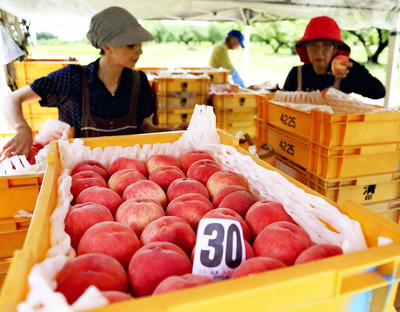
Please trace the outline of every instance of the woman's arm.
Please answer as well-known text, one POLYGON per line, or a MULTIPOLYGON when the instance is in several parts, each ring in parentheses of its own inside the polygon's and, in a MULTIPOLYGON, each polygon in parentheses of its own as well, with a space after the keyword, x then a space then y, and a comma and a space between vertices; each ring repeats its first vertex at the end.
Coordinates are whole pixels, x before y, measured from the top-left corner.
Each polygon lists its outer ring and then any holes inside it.
POLYGON ((160 127, 153 124, 148 121, 148 118, 144 118, 141 127, 140 132, 143 133, 162 132, 171 131, 186 130, 188 126, 188 124, 187 122, 183 122, 180 124, 174 127, 160 127))
POLYGON ((15 135, 8 141, 0 152, 0 158, 2 159, 7 157, 11 154, 28 156, 32 142, 32 131, 24 117, 22 111, 22 104, 40 100, 40 96, 33 91, 30 86, 26 86, 9 94, 2 100, 2 109, 6 120, 15 132, 15 135))

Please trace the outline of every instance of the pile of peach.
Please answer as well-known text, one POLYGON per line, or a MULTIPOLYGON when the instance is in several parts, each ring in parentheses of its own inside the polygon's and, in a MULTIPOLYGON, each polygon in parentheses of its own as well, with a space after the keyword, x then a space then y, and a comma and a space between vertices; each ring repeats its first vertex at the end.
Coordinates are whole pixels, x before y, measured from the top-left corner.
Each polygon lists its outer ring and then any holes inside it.
POLYGON ((108 171, 100 162, 88 160, 77 164, 71 171, 72 180, 71 191, 73 199, 65 220, 65 231, 71 238, 71 244, 78 256, 69 261, 56 277, 58 291, 64 294, 70 305, 91 285, 96 286, 110 302, 125 300, 148 295, 157 294, 214 282, 212 278, 191 274, 197 227, 202 218, 216 218, 238 220, 241 226, 245 243, 246 259, 233 272, 232 279, 343 253, 340 247, 324 244, 314 245, 305 230, 296 224, 280 203, 263 200, 248 189, 248 181, 239 174, 222 169, 209 154, 202 151, 190 151, 179 160, 163 154, 153 155, 144 163, 139 160, 123 157, 112 162, 108 171))

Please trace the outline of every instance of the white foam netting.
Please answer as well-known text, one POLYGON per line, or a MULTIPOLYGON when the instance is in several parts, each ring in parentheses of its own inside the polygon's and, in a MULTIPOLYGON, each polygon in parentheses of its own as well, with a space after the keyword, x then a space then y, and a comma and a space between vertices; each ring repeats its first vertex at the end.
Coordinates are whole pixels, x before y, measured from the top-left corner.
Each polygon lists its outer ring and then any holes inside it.
POLYGON ((58 179, 58 199, 57 206, 51 217, 51 248, 47 253, 47 257, 45 261, 34 266, 29 275, 29 281, 30 291, 25 302, 18 305, 18 312, 37 311, 78 311, 104 305, 106 301, 94 287, 89 288, 74 305, 69 306, 63 296, 59 293, 54 292, 55 286, 55 277, 68 259, 74 257, 75 253, 70 244, 70 238, 64 231, 64 222, 72 197, 70 190, 71 183, 70 170, 77 163, 86 159, 93 159, 99 161, 108 168, 115 159, 122 156, 134 157, 145 162, 153 154, 161 153, 169 155, 179 159, 189 150, 202 150, 211 154, 220 165, 224 169, 236 172, 244 176, 248 180, 251 190, 265 199, 280 202, 296 222, 306 230, 314 243, 327 243, 341 246, 345 253, 366 249, 366 243, 359 223, 343 214, 334 206, 330 204, 320 197, 309 194, 291 183, 277 172, 266 169, 256 164, 251 157, 240 153, 232 146, 221 144, 216 128, 216 119, 211 106, 196 105, 189 127, 177 141, 169 143, 137 145, 128 147, 110 146, 104 149, 98 148, 92 149, 84 145, 82 140, 77 139, 70 143, 66 140, 59 140, 58 142, 62 173, 58 179), (329 230, 324 222, 330 224, 336 231, 329 230))
POLYGON ((280 91, 278 90, 270 101, 271 102, 277 105, 288 107, 300 110, 308 113, 312 110, 317 110, 333 114, 333 109, 325 103, 320 91, 313 91, 309 92, 303 91, 280 91))
MULTIPOLYGON (((65 139, 69 137, 70 130, 71 128, 69 124, 55 119, 48 119, 43 124, 34 138, 34 141, 39 143, 45 147, 41 149, 35 157, 36 164, 32 165, 28 162, 25 156, 18 155, 7 158, 0 162, 0 176, 26 175, 27 174, 39 174, 44 173, 47 163, 46 156, 47 158, 48 147, 47 145, 50 141, 60 139, 65 139)), ((0 137, 0 149, 10 140, 12 136, 0 137)))

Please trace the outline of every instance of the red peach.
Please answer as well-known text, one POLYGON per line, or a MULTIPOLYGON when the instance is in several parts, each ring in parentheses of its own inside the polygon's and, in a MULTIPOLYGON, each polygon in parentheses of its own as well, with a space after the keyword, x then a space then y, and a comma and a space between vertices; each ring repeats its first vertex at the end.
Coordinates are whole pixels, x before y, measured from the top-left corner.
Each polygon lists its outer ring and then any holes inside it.
POLYGON ((288 215, 283 207, 280 203, 264 200, 255 203, 251 206, 247 213, 245 217, 245 221, 249 228, 253 239, 254 240, 261 231, 267 226, 272 223, 280 221, 285 221, 295 223, 292 218, 288 215))
POLYGON ((319 244, 312 246, 303 251, 298 257, 295 262, 295 265, 325 258, 343 254, 341 247, 329 244, 319 244))
POLYGON ((179 162, 174 158, 170 156, 162 154, 157 154, 150 156, 147 160, 146 165, 147 171, 149 175, 157 168, 160 167, 170 166, 174 166, 180 169, 181 168, 179 162))
POLYGON ((105 181, 103 177, 98 173, 94 171, 80 171, 71 176, 72 178, 72 182, 73 182, 78 179, 87 178, 97 178, 101 179, 105 181))
POLYGON ((112 175, 110 177, 108 183, 108 187, 116 192, 122 197, 123 193, 128 186, 140 180, 146 180, 146 178, 143 174, 138 171, 134 169, 122 169, 117 171, 112 175))
POLYGON ((114 191, 110 189, 103 187, 94 186, 86 189, 81 192, 78 196, 75 204, 79 204, 91 202, 100 204, 106 206, 110 211, 114 215, 119 206, 121 205, 122 201, 121 197, 114 191))
POLYGON ((107 255, 94 253, 80 256, 73 259, 66 264, 56 277, 57 285, 56 291, 61 292, 66 298, 69 304, 71 304, 79 298, 89 286, 94 285, 101 291, 108 290, 114 290, 124 292, 126 292, 128 288, 128 279, 125 270, 119 262, 113 258, 107 255))
POLYGON ((183 157, 181 161, 181 166, 184 173, 186 174, 190 166, 194 163, 199 160, 204 159, 214 160, 212 156, 208 153, 204 151, 188 151, 183 157))
POLYGON ((232 278, 236 278, 255 274, 259 273, 273 270, 285 267, 287 266, 281 261, 273 258, 263 257, 254 257, 241 263, 236 269, 232 275, 232 278))
POLYGON ((108 255, 118 260, 125 269, 127 269, 131 258, 136 251, 141 247, 138 237, 131 228, 121 223, 112 221, 107 221, 98 223, 89 228, 83 235, 78 246, 78 255, 81 255, 91 253, 99 253, 108 255))
POLYGON ((162 188, 156 183, 152 181, 148 180, 139 180, 126 188, 124 192, 122 197, 123 201, 133 198, 149 198, 154 200, 158 202, 164 209, 167 204, 167 200, 166 195, 162 188))
POLYGON ((200 182, 193 179, 187 178, 182 178, 176 180, 172 182, 168 188, 167 193, 167 198, 169 202, 170 202, 177 197, 188 193, 197 193, 209 198, 209 195, 207 190, 205 186, 200 182))
POLYGON ((80 240, 85 231, 95 224, 105 221, 114 221, 113 217, 109 209, 102 205, 94 203, 83 203, 85 204, 80 204, 70 207, 65 219, 65 232, 70 236, 71 240, 71 245, 76 251, 80 240))
POLYGON ((270 224, 262 230, 256 238, 253 244, 253 249, 256 256, 269 257, 280 260, 287 265, 292 265, 300 254, 306 249, 311 246, 311 241, 307 233, 299 226, 290 222, 285 221, 281 221, 270 224))
POLYGON ((185 202, 194 200, 199 201, 201 201, 209 205, 211 207, 209 208, 214 208, 209 199, 205 197, 205 196, 198 193, 185 193, 187 194, 183 194, 173 199, 170 203, 181 202, 185 202))
POLYGON ((195 275, 190 273, 179 276, 172 276, 168 277, 161 282, 156 288, 153 293, 153 295, 171 292, 194 287, 207 284, 214 283, 214 280, 208 277, 199 275, 195 275))
POLYGON ((251 245, 248 241, 244 240, 246 255, 246 260, 247 260, 254 257, 254 252, 251 245))
POLYGON ((96 186, 99 187, 107 187, 107 184, 103 178, 101 176, 100 180, 99 178, 86 178, 76 179, 72 181, 71 187, 70 191, 73 196, 73 202, 75 202, 79 194, 84 190, 90 187, 96 186))
POLYGON ((192 265, 188 257, 181 248, 174 244, 167 242, 153 242, 139 249, 132 258, 128 269, 128 273, 132 295, 139 297, 152 294, 154 290, 162 280, 170 276, 191 273, 192 269, 192 265))
POLYGON ((204 218, 214 218, 218 219, 218 218, 222 219, 237 220, 240 224, 242 229, 243 235, 244 240, 249 241, 250 241, 250 231, 248 227, 241 216, 236 212, 230 209, 226 208, 216 208, 206 213, 203 217, 204 218))
POLYGON ((242 186, 236 185, 229 185, 219 190, 215 195, 213 199, 212 203, 215 208, 217 208, 222 200, 228 195, 234 192, 239 191, 246 191, 250 192, 251 191, 242 186))
POLYGON ((199 160, 192 164, 189 168, 187 172, 187 177, 190 178, 194 179, 200 182, 204 185, 206 186, 209 178, 216 172, 221 171, 223 170, 221 168, 215 161, 207 159, 202 159, 204 160, 199 160))
POLYGON ((231 209, 235 211, 244 219, 247 212, 251 206, 255 203, 260 200, 260 197, 250 192, 246 191, 238 191, 229 194, 226 196, 224 198, 220 203, 218 207, 219 208, 226 208, 231 209))
POLYGON ((157 202, 148 198, 146 202, 140 199, 133 198, 129 199, 122 203, 116 212, 115 216, 115 220, 130 227, 134 231, 139 238, 145 227, 153 221, 165 215, 163 207, 157 202))
MULTIPOLYGON (((209 211, 213 209, 210 205, 204 202, 205 201, 194 200, 182 202, 176 202, 174 198, 168 205, 166 209, 166 215, 180 217, 188 222, 194 231, 196 231, 199 222, 202 217, 209 211)), ((175 198, 178 199, 179 197, 175 198)))
POLYGON ((94 171, 102 176, 106 182, 108 179, 108 174, 106 168, 100 162, 93 160, 85 160, 75 165, 71 171, 71 176, 81 171, 94 171))
POLYGON ((215 173, 209 178, 206 186, 211 198, 212 199, 213 199, 217 192, 221 189, 227 186, 232 185, 238 185, 247 188, 247 184, 244 179, 245 178, 242 178, 236 173, 229 171, 219 171, 215 173))
POLYGON ((156 168, 150 175, 148 179, 156 183, 166 192, 170 184, 175 180, 180 178, 184 178, 186 177, 182 170, 177 167, 173 166, 168 166, 164 167, 160 167, 156 168))
POLYGON ((187 221, 179 217, 171 216, 164 216, 152 222, 144 229, 140 238, 140 241, 143 246, 153 242, 159 241, 163 241, 168 242, 175 244, 181 248, 189 255, 194 247, 196 240, 196 235, 195 233, 187 221))
POLYGON ((109 170, 109 175, 112 176, 115 172, 126 169, 132 169, 140 172, 143 176, 147 177, 147 172, 144 164, 140 161, 136 159, 125 157, 120 157, 112 162, 110 167, 109 170))
POLYGON ((104 297, 108 300, 110 304, 113 303, 122 301, 134 299, 133 298, 130 294, 123 292, 119 291, 115 291, 109 290, 111 291, 103 291, 101 292, 104 297))

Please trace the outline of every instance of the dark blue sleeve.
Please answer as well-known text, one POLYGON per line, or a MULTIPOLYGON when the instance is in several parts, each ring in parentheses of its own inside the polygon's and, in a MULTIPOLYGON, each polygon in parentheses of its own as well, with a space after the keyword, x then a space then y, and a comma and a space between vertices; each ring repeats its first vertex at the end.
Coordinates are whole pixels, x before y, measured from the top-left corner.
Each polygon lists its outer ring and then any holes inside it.
POLYGON ((38 79, 31 83, 30 86, 34 92, 38 94, 41 98, 40 105, 48 107, 58 107, 68 100, 71 97, 72 93, 81 90, 81 69, 79 65, 74 65, 70 64, 65 67, 51 73, 44 77, 38 79))
POLYGON ((297 83, 298 85, 297 78, 297 67, 293 67, 290 71, 285 81, 283 89, 286 91, 297 91, 297 83))

